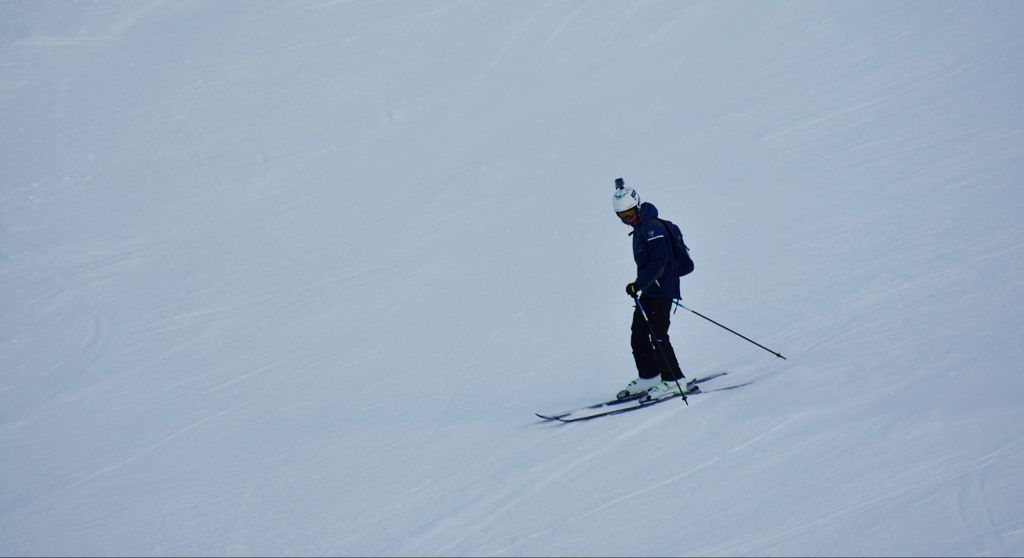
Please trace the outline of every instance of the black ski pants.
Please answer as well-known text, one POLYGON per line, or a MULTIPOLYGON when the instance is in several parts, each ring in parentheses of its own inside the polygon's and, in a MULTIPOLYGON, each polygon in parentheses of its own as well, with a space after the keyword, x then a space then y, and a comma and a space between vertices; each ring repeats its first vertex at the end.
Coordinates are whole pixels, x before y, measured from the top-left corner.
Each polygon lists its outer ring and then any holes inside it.
POLYGON ((683 377, 674 351, 669 338, 670 315, 673 301, 670 299, 641 296, 639 300, 647 315, 647 322, 641 313, 639 307, 634 310, 631 331, 631 345, 638 373, 641 378, 653 378, 660 375, 663 380, 676 380, 683 377))

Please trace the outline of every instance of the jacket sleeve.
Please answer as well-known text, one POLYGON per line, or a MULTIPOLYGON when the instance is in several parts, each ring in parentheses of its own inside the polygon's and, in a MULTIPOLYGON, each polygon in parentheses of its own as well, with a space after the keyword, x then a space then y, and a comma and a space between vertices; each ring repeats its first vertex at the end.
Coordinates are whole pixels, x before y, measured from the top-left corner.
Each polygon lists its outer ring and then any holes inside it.
POLYGON ((667 230, 660 222, 654 221, 646 225, 641 233, 644 237, 640 240, 645 243, 649 257, 646 264, 638 270, 636 285, 639 290, 646 290, 653 284, 662 277, 672 260, 670 240, 667 230))

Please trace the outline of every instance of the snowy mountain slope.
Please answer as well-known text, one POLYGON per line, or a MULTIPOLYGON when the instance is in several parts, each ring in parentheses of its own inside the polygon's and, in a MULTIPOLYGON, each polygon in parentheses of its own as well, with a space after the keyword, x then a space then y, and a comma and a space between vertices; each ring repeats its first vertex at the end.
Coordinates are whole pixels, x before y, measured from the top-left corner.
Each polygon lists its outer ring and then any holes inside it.
POLYGON ((577 555, 1019 555, 1024 553, 1022 351, 1024 133, 1023 6, 1014 2, 641 2, 153 2, 0 4, 0 144, 3 154, 0 194, 0 554, 577 555), (685 303, 786 354, 781 361, 684 311, 676 314, 672 334, 686 372, 730 371, 717 385, 750 384, 631 414, 563 428, 536 422, 531 413, 593 402, 629 381, 630 242, 609 209, 612 180, 620 175, 684 229, 698 268, 683 284, 685 303))

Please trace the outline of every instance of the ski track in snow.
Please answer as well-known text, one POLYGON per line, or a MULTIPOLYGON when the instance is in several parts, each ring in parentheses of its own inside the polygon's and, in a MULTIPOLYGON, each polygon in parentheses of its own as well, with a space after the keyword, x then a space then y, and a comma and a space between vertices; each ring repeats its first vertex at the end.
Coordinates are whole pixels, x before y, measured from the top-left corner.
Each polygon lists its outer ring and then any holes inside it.
POLYGON ((1024 528, 1020 529, 1007 530, 1015 527, 1024 526, 1024 518, 1017 520, 1004 523, 1000 525, 993 525, 991 529, 980 531, 969 531, 963 535, 950 539, 944 540, 940 546, 950 546, 959 543, 981 539, 994 536, 998 539, 1001 549, 996 552, 987 552, 981 555, 990 555, 1009 556, 1013 554, 1010 549, 1019 545, 1021 543, 1012 544, 1014 542, 1007 540, 1017 536, 1024 538, 1024 528))
MULTIPOLYGON (((31 399, 14 402, 14 406, 23 409, 22 413, 39 408, 53 400, 66 389, 87 374, 106 353, 112 337, 110 323, 98 310, 89 287, 73 272, 65 269, 43 249, 1 227, 0 233, 6 240, 10 251, 27 262, 21 266, 35 277, 41 274, 60 287, 62 293, 46 293, 47 298, 54 299, 59 294, 65 294, 79 309, 84 322, 88 322, 88 335, 83 339, 79 339, 74 353, 68 355, 59 362, 56 369, 48 372, 44 375, 55 379, 57 383, 31 399)), ((64 319, 62 311, 60 316, 49 315, 44 318, 53 328, 64 319)), ((40 339, 29 339, 29 343, 38 343, 40 339)), ((35 285, 46 283, 35 278, 35 285)), ((45 335, 50 333, 43 329, 45 335)), ((19 280, 23 277, 14 277, 19 280)))
MULTIPOLYGON (((989 467, 1008 456, 1020 456, 1024 442, 1014 442, 963 467, 951 472, 941 474, 914 482, 885 494, 850 505, 841 505, 808 522, 786 529, 778 530, 767 536, 750 535, 740 536, 726 544, 708 549, 702 549, 703 553, 728 556, 737 554, 741 548, 757 548, 768 549, 779 543, 792 539, 831 523, 845 516, 866 511, 897 500, 909 500, 911 496, 923 496, 931 493, 938 487, 965 476, 975 471, 989 467)), ((989 509, 986 503, 983 508, 989 509)))
POLYGON ((796 413, 795 415, 766 431, 763 434, 756 436, 748 441, 729 450, 730 453, 734 453, 742 450, 753 444, 758 442, 784 428, 802 417, 805 413, 796 413))
MULTIPOLYGON (((872 108, 891 105, 893 101, 924 91, 928 91, 945 81, 956 77, 964 72, 965 68, 957 68, 944 74, 933 77, 929 80, 918 81, 916 87, 903 90, 879 97, 838 110, 825 113, 803 120, 786 124, 775 130, 763 133, 760 139, 767 141, 774 141, 789 135, 825 124, 872 108)), ((909 107, 895 112, 887 113, 884 117, 890 117, 913 108, 909 107)), ((885 156, 892 156, 891 152, 885 156)))
POLYGON ((94 46, 102 46, 118 38, 117 36, 38 36, 18 41, 16 44, 31 47, 38 47, 42 48, 53 47, 71 47, 94 46))
MULTIPOLYGON (((588 510, 582 510, 571 518, 560 521, 545 529, 511 536, 516 542, 503 548, 484 552, 483 555, 498 555, 505 554, 526 542, 564 529, 568 524, 584 520, 607 509, 612 508, 623 502, 635 500, 645 494, 681 481, 707 468, 717 464, 722 460, 724 456, 715 456, 685 471, 640 489, 624 494, 588 510)), ((674 413, 664 412, 661 416, 641 421, 637 426, 628 430, 616 438, 616 445, 630 441, 671 418, 674 413)), ((802 415, 798 414, 730 449, 728 453, 734 453, 760 441, 783 429, 799 419, 802 415)), ((613 448, 603 448, 572 462, 554 475, 555 479, 560 478, 595 459, 596 457, 613 448)))
POLYGON ((621 503, 638 497, 644 494, 680 481, 706 468, 717 464, 721 458, 716 457, 684 472, 639 490, 616 498, 606 503, 586 511, 572 518, 557 523, 550 528, 525 534, 514 535, 510 538, 517 540, 513 544, 500 549, 484 552, 483 555, 493 556, 507 553, 527 540, 541 537, 564 528, 569 523, 584 520, 589 517, 621 503))
POLYGON ((46 497, 51 499, 85 484, 100 476, 117 470, 138 460, 164 445, 195 429, 200 427, 209 422, 232 413, 252 403, 252 401, 247 401, 241 404, 226 410, 216 413, 192 423, 150 445, 141 451, 125 459, 90 473, 86 477, 55 491, 46 497))
POLYGON ((479 534, 483 533, 505 513, 533 497, 538 493, 542 493, 547 486, 552 485, 600 457, 618 450, 620 446, 633 440, 638 436, 666 420, 671 415, 667 413, 659 417, 642 421, 636 426, 617 436, 609 442, 602 442, 597 449, 584 452, 580 455, 567 458, 566 463, 557 466, 541 480, 534 479, 529 489, 525 490, 519 486, 508 485, 476 502, 472 508, 462 511, 454 517, 449 517, 402 549, 398 554, 404 554, 423 547, 427 541, 440 540, 445 541, 443 553, 459 554, 464 551, 462 545, 479 534))

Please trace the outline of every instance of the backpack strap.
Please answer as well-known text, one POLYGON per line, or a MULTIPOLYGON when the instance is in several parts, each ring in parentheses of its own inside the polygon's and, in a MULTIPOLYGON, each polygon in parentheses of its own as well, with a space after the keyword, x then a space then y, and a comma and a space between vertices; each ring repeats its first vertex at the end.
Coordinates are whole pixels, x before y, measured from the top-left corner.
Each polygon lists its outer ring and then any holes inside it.
POLYGON ((673 261, 677 258, 674 247, 675 238, 665 220, 664 220, 659 217, 655 217, 662 225, 665 230, 666 237, 670 238, 669 239, 670 251, 672 255, 673 261))

